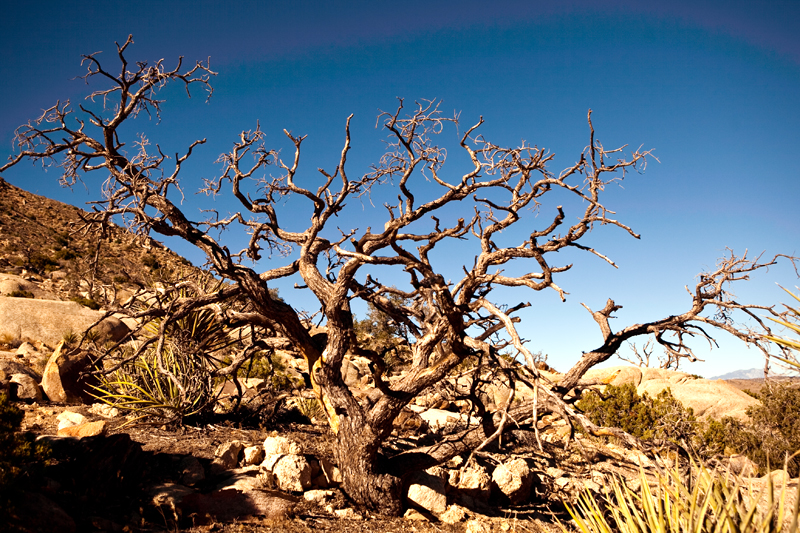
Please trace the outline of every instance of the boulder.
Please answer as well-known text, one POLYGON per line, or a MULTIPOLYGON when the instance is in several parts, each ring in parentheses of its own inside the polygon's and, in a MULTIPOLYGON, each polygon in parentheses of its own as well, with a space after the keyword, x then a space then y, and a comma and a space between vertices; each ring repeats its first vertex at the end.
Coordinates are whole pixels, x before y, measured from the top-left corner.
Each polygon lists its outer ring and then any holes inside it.
POLYGON ((37 382, 41 381, 41 375, 37 374, 35 370, 27 366, 18 360, 16 354, 8 352, 0 352, 0 369, 8 376, 21 373, 26 374, 34 378, 37 382))
POLYGON ((24 342, 17 348, 16 353, 19 355, 23 356, 32 354, 37 352, 36 348, 28 342, 24 342))
POLYGON ((300 454, 301 452, 300 446, 295 442, 283 436, 272 436, 266 438, 263 444, 263 447, 266 455, 289 454, 300 454))
POLYGON ((311 469, 307 460, 302 456, 294 454, 272 454, 267 456, 261 466, 273 474, 278 488, 281 490, 289 492, 301 492, 311 487, 311 469))
POLYGON ((130 333, 131 329, 117 317, 111 316, 105 319, 92 329, 92 331, 97 337, 99 343, 110 341, 115 342, 121 340, 130 333))
POLYGON ((332 463, 329 459, 323 457, 319 459, 320 474, 312 480, 313 484, 321 488, 332 487, 336 486, 342 483, 342 476, 339 468, 332 463))
POLYGON ((359 387, 364 385, 371 375, 370 366, 370 362, 367 358, 359 356, 353 356, 347 355, 342 361, 342 365, 341 370, 342 378, 348 387, 359 387))
POLYGON ((12 374, 9 381, 9 387, 13 392, 13 394, 17 399, 29 401, 40 402, 43 398, 42 392, 38 382, 28 374, 22 373, 15 374, 12 374))
POLYGON ((28 492, 20 494, 15 500, 15 517, 3 517, 3 530, 8 526, 10 531, 25 531, 71 533, 75 532, 77 528, 74 520, 66 511, 53 501, 42 494, 37 492, 28 492))
POLYGON ((446 511, 447 507, 446 486, 446 482, 439 468, 434 467, 425 471, 416 472, 411 475, 410 479, 410 483, 407 495, 407 501, 414 506, 438 516, 446 511))
MULTIPOLYGON (((67 333, 81 334, 102 318, 103 313, 89 309, 75 302, 18 298, 0 298, 0 335, 6 334, 18 339, 35 339, 51 346, 57 345, 67 333)), ((105 334, 115 333, 111 338, 102 340, 120 340, 121 322, 113 317, 104 319, 110 323, 108 327, 101 325, 99 332, 105 334)))
POLYGON ((521 503, 525 501, 529 498, 533 481, 533 476, 525 460, 521 458, 516 458, 498 465, 495 469, 492 475, 492 480, 501 492, 513 503, 521 503))
POLYGON ((701 420, 710 419, 720 419, 726 415, 742 421, 749 420, 746 411, 749 407, 758 405, 759 401, 725 382, 717 380, 696 379, 684 373, 666 371, 652 372, 659 369, 646 369, 643 373, 643 380, 636 390, 640 395, 647 393, 653 398, 668 387, 672 394, 684 407, 692 409, 695 415, 701 420))
POLYGON ((37 284, 17 275, 9 274, 0 274, 0 295, 7 296, 15 292, 26 292, 32 294, 34 298, 48 300, 58 300, 58 298, 54 293, 41 289, 37 284))
POLYGON ((643 375, 642 368, 631 366, 614 366, 612 367, 591 369, 584 374, 583 380, 596 380, 606 384, 617 386, 630 383, 637 387, 642 383, 643 375))
POLYGON ((426 409, 422 407, 414 405, 408 405, 408 409, 417 412, 420 418, 427 424, 431 431, 436 431, 447 426, 460 425, 460 426, 473 425, 478 425, 481 421, 475 417, 469 417, 465 414, 462 414, 440 409, 426 409))
POLYGON ((487 501, 491 493, 491 479, 485 468, 479 465, 466 467, 463 471, 455 471, 451 472, 456 475, 451 477, 450 484, 458 490, 461 494, 478 501, 487 501))
POLYGON ((69 352, 61 341, 47 363, 42 378, 42 387, 45 393, 50 400, 57 403, 78 402, 92 398, 85 390, 89 388, 90 378, 81 374, 89 368, 90 360, 84 352, 69 352))
POLYGON ((230 475, 217 484, 215 490, 238 490, 244 492, 263 489, 274 488, 268 485, 265 485, 259 475, 261 471, 258 466, 252 466, 235 469, 228 472, 230 475))
POLYGON ((212 463, 212 470, 219 472, 224 470, 228 470, 237 466, 239 461, 239 456, 244 449, 244 445, 238 441, 232 441, 221 444, 215 451, 215 458, 212 463))
POLYGON ((758 475, 759 466, 747 457, 743 455, 736 454, 729 457, 728 461, 729 467, 731 472, 742 477, 754 477, 758 475))

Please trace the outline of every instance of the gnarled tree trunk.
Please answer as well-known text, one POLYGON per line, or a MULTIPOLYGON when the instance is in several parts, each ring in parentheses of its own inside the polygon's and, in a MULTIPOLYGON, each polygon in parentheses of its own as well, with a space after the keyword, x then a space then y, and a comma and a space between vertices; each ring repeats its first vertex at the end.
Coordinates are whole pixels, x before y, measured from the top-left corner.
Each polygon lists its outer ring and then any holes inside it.
POLYGON ((385 515, 398 516, 402 509, 402 482, 400 478, 385 471, 386 462, 380 457, 379 452, 383 438, 375 433, 372 428, 357 417, 344 416, 339 419, 338 438, 335 453, 343 479, 342 490, 359 506, 385 515))

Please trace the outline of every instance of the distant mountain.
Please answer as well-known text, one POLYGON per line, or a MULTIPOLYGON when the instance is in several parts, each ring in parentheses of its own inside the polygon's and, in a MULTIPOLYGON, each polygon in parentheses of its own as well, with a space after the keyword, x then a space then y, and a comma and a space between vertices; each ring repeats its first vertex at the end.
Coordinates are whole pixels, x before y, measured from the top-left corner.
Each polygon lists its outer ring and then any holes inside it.
MULTIPOLYGON (((721 380, 744 379, 764 379, 764 372, 763 368, 743 369, 721 375, 707 378, 711 380, 721 380)), ((772 376, 780 375, 773 371, 769 374, 772 376)))

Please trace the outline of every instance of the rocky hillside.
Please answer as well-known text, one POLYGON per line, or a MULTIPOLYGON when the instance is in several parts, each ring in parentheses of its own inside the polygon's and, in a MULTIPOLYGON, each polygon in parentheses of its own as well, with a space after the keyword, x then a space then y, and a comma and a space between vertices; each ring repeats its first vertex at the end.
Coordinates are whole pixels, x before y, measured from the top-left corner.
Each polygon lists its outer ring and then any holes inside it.
POLYGON ((170 251, 153 239, 134 235, 121 227, 112 227, 105 238, 87 228, 84 222, 85 211, 73 206, 27 192, 12 185, 0 178, 0 273, 16 275, 31 281, 50 294, 39 294, 22 286, 15 288, 10 286, 0 290, 4 294, 48 299, 73 300, 95 307, 129 294, 137 288, 158 280, 171 277, 176 272, 194 269, 188 261, 170 251))

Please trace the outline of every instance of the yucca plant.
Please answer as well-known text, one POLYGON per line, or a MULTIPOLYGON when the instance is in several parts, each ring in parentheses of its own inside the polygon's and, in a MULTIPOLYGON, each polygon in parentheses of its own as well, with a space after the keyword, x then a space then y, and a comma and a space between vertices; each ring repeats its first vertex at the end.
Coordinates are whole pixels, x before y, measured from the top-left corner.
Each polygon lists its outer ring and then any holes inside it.
MULTIPOLYGON (((139 341, 147 343, 147 348, 134 358, 132 346, 120 347, 112 358, 126 362, 112 373, 101 377, 101 383, 94 387, 97 399, 121 409, 133 412, 145 417, 151 416, 172 421, 199 413, 213 406, 217 387, 224 378, 216 377, 215 372, 223 363, 221 354, 237 342, 228 325, 218 320, 216 314, 211 309, 196 309, 177 319, 164 322, 164 318, 158 317, 144 325, 139 341)), ((158 296, 137 302, 136 308, 145 309, 155 306, 169 308, 169 299, 175 300, 189 297, 188 288, 170 292, 166 302, 158 296)))
MULTIPOLYGON (((771 320, 783 326, 792 330, 796 333, 800 334, 800 309, 784 304, 786 308, 785 319, 778 319, 771 317, 767 317, 771 320)), ((800 352, 800 341, 789 338, 769 335, 764 338, 795 352, 800 352)), ((800 361, 796 357, 792 358, 788 358, 777 356, 771 356, 800 371, 800 361)), ((794 293, 782 287, 780 287, 796 300, 800 303, 800 295, 794 293)))
MULTIPOLYGON (((772 476, 768 477, 767 486, 758 491, 751 485, 747 486, 735 476, 692 463, 689 476, 683 476, 678 467, 665 473, 659 473, 652 489, 644 469, 640 471, 640 490, 631 490, 621 478, 612 478, 608 495, 597 498, 589 491, 582 492, 574 506, 567 504, 566 508, 578 530, 584 533, 668 533, 776 533, 797 531, 800 494, 796 494, 792 508, 787 510, 788 484, 784 482, 776 501, 772 476)), ((560 521, 562 531, 569 531, 560 521)))
POLYGON ((168 420, 179 420, 198 413, 206 408, 213 402, 214 380, 203 361, 184 351, 168 345, 162 348, 162 360, 164 371, 159 370, 156 349, 146 351, 130 364, 124 365, 112 374, 102 377, 99 385, 93 387, 99 400, 124 410, 139 414, 143 417, 151 416, 168 420))

